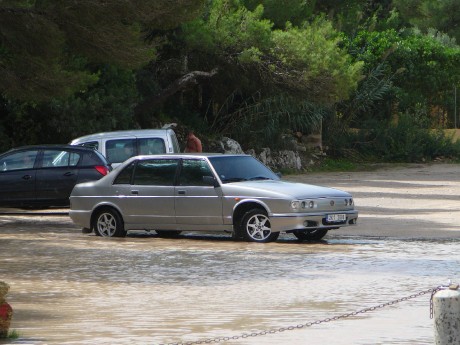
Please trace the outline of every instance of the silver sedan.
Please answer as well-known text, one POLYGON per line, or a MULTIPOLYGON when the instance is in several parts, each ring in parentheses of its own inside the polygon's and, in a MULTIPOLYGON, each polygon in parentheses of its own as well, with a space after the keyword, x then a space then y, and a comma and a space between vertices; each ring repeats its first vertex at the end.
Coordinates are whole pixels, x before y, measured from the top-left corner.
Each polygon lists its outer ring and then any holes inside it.
POLYGON ((97 235, 111 237, 124 237, 129 230, 155 230, 161 237, 175 237, 182 231, 227 231, 235 238, 255 242, 274 242, 281 232, 291 233, 301 240, 318 240, 324 237, 329 230, 356 224, 358 216, 351 194, 340 190, 319 186, 281 181, 280 177, 256 159, 249 155, 193 154, 170 154, 168 155, 142 156, 132 157, 112 172, 100 180, 76 185, 70 196, 70 218, 88 232, 94 230, 97 235))

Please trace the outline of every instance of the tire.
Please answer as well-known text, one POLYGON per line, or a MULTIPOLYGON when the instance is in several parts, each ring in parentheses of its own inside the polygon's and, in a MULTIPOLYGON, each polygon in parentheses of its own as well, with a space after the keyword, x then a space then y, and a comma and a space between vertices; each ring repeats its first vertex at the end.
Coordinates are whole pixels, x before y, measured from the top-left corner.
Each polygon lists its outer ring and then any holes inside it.
POLYGON ((279 236, 279 232, 272 232, 271 227, 270 220, 265 210, 259 208, 255 208, 247 212, 243 217, 241 223, 240 230, 240 234, 243 239, 250 242, 268 243, 269 242, 276 241, 279 236))
POLYGON ((110 208, 106 208, 98 212, 94 220, 93 228, 96 234, 103 237, 125 237, 127 233, 124 228, 123 220, 119 213, 114 209, 110 208))
POLYGON ((183 231, 175 230, 169 230, 171 231, 165 230, 155 230, 158 236, 162 238, 177 238, 180 234, 183 231))
POLYGON ((311 230, 298 230, 293 232, 293 233, 299 240, 304 241, 316 241, 320 240, 328 233, 328 229, 315 229, 311 230))

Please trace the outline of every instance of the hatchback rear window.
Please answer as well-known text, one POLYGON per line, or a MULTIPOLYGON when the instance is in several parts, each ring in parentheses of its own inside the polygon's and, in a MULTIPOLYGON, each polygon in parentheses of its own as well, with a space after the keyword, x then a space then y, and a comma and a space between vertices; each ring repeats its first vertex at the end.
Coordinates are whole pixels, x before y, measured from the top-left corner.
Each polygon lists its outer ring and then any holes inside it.
POLYGON ((158 154, 165 153, 166 151, 166 147, 163 139, 159 138, 141 138, 143 139, 138 139, 139 147, 139 154, 143 155, 158 154))
POLYGON ((107 164, 106 160, 102 157, 103 156, 97 153, 99 152, 94 151, 93 152, 89 152, 84 155, 81 164, 84 166, 104 165, 108 165, 107 164))

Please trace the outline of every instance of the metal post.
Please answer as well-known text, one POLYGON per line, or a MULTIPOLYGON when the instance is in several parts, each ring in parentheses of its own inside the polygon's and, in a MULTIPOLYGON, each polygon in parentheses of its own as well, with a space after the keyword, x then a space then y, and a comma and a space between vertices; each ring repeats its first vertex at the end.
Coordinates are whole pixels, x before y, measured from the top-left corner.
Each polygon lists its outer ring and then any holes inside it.
POLYGON ((450 284, 448 288, 438 291, 433 297, 433 312, 434 320, 435 342, 436 345, 451 345, 460 344, 460 295, 459 284, 450 284))

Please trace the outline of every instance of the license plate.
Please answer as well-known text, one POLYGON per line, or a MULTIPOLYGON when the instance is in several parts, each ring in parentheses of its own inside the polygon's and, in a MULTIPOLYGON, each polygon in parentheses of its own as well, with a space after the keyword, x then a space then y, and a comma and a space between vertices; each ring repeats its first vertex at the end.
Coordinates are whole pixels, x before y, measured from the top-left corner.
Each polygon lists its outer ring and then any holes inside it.
POLYGON ((329 214, 331 215, 327 215, 326 220, 328 222, 342 222, 346 220, 346 214, 329 214))

